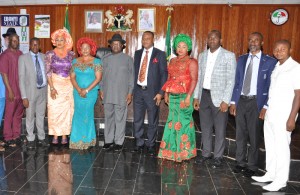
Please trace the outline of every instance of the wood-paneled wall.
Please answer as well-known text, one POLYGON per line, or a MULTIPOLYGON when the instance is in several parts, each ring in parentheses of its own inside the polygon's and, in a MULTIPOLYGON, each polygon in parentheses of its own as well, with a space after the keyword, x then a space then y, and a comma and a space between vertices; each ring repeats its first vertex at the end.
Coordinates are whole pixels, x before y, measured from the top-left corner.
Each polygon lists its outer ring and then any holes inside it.
MULTIPOLYGON (((227 5, 197 5, 173 5, 171 35, 173 37, 180 33, 185 33, 191 36, 193 41, 193 45, 192 56, 197 58, 198 54, 205 49, 207 34, 213 29, 221 30, 223 42, 222 43, 223 47, 235 53, 237 57, 242 54, 247 52, 248 38, 249 33, 256 31, 261 32, 264 36, 264 52, 272 56, 272 48, 275 41, 281 39, 287 39, 291 41, 293 50, 292 57, 300 63, 300 5, 234 5, 230 7, 227 5), (270 13, 278 8, 283 8, 287 10, 289 14, 289 21, 285 24, 281 26, 276 26, 271 23, 270 18, 270 13)), ((110 10, 114 10, 116 5, 103 4, 85 5, 69 5, 69 18, 74 44, 80 38, 86 36, 95 40, 100 47, 108 47, 107 41, 113 36, 114 32, 92 33, 84 33, 84 9, 100 9, 104 11, 110 10)), ((21 8, 25 8, 30 16, 30 37, 34 36, 34 15, 49 14, 51 22, 51 32, 59 28, 63 28, 65 12, 65 5, 43 5, 39 6, 0 7, 0 14, 18 14, 21 8)), ((133 19, 137 22, 137 12, 138 8, 143 8, 156 7, 156 33, 155 44, 159 49, 164 49, 165 36, 168 13, 166 10, 167 6, 158 5, 130 4, 123 4, 125 10, 130 9, 134 11, 133 19)), ((134 55, 134 51, 141 48, 141 39, 142 33, 137 31, 136 23, 132 25, 132 32, 121 33, 127 42, 125 52, 132 56, 134 55)), ((45 52, 52 49, 52 47, 50 39, 42 39, 42 51, 45 52)), ((99 100, 95 108, 95 117, 103 117, 103 110, 99 100)), ((163 104, 161 104, 160 120, 165 121, 167 113, 167 107, 163 104)), ((132 119, 132 103, 128 115, 129 119, 132 119)), ((75 52, 78 50, 74 47, 75 52)))
MULTIPOLYGON (((173 5, 174 11, 172 14, 172 24, 171 33, 172 37, 179 33, 185 33, 191 35, 193 42, 193 49, 192 56, 197 57, 199 52, 203 51, 206 45, 206 40, 208 32, 213 29, 219 29, 222 33, 223 43, 223 47, 233 52, 238 56, 247 52, 247 41, 249 33, 255 31, 261 32, 264 36, 264 52, 272 55, 272 48, 275 41, 281 39, 287 39, 291 41, 294 50, 293 57, 300 62, 300 4, 297 5, 234 5, 230 7, 227 5, 173 5), (270 18, 271 12, 278 8, 285 8, 289 14, 289 21, 285 24, 281 26, 276 26, 271 23, 270 18)), ((113 11, 116 5, 104 4, 85 5, 80 5, 69 5, 69 17, 73 38, 75 43, 81 37, 86 36, 95 40, 99 46, 104 47, 108 46, 107 40, 111 38, 114 32, 92 33, 84 33, 84 9, 102 9, 104 12, 109 9, 113 11)), ((65 12, 65 5, 42 5, 38 6, 0 7, 0 14, 18 14, 21 8, 25 8, 30 16, 30 36, 33 36, 34 15, 43 14, 50 14, 51 20, 51 31, 58 29, 63 27, 65 12)), ((133 10, 134 14, 133 18, 137 21, 137 12, 138 8, 156 7, 156 45, 163 50, 164 44, 168 13, 166 10, 167 6, 162 6, 158 5, 152 6, 141 4, 123 4, 125 10, 129 9, 133 10)), ((132 27, 132 32, 121 33, 127 42, 126 52, 133 57, 135 50, 141 47, 140 41, 142 33, 137 31, 137 26, 135 22, 132 27)), ((43 52, 52 49, 51 43, 49 39, 43 39, 42 44, 43 52)))

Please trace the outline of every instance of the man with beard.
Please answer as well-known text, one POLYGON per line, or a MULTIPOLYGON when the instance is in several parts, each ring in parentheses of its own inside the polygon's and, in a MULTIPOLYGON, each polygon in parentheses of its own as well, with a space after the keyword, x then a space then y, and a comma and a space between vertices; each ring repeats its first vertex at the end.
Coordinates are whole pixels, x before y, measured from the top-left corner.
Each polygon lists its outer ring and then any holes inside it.
POLYGON ((110 45, 112 53, 107 55, 103 57, 103 75, 102 80, 100 84, 100 95, 104 105, 105 122, 105 126, 104 133, 105 143, 102 149, 110 149, 114 142, 114 151, 118 151, 122 150, 124 140, 125 136, 125 131, 127 115, 127 106, 131 103, 132 99, 132 94, 134 86, 134 67, 132 58, 128 55, 122 52, 124 44, 127 42, 121 38, 121 34, 114 34, 108 42, 110 45))
POLYGON ((268 93, 270 84, 271 74, 276 64, 277 60, 269 56, 262 53, 263 35, 258 32, 254 32, 249 35, 248 41, 249 49, 249 53, 243 55, 238 58, 236 75, 235 84, 232 97, 230 109, 230 114, 236 117, 236 158, 237 164, 233 170, 234 173, 238 173, 242 172, 244 176, 249 177, 253 176, 258 169, 258 154, 260 133, 262 130, 262 125, 268 105, 267 106, 268 98, 268 93), (250 145, 247 157, 247 148, 248 136, 250 145))
POLYGON ((21 123, 23 112, 23 107, 21 95, 19 87, 18 64, 18 57, 23 54, 19 49, 19 36, 16 34, 11 34, 9 37, 9 43, 8 48, 2 53, 1 58, 0 67, 0 71, 2 74, 4 83, 6 88, 6 92, 5 96, 6 96, 4 121, 4 125, 3 129, 4 139, 10 147, 15 147, 17 143, 20 143, 21 127, 21 123))
POLYGON ((211 158, 212 147, 213 129, 215 129, 214 155, 214 160, 211 167, 216 168, 222 165, 224 149, 225 149, 225 137, 228 114, 228 107, 231 99, 234 83, 234 79, 236 68, 236 59, 234 53, 224 49, 221 46, 222 41, 221 36, 221 32, 217 30, 212 30, 208 35, 207 44, 208 42, 209 49, 201 53, 198 58, 199 71, 198 72, 198 82, 194 92, 194 106, 195 110, 199 110, 200 120, 200 125, 202 132, 201 140, 203 145, 202 156, 196 160, 197 163, 201 163, 211 158))

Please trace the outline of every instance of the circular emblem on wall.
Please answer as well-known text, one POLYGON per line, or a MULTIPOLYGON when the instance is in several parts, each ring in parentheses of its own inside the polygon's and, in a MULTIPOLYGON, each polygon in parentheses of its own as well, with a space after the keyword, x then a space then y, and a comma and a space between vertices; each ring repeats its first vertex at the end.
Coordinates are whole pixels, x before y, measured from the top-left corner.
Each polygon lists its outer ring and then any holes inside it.
POLYGON ((278 9, 274 11, 273 11, 271 15, 271 20, 273 24, 278 25, 282 25, 288 21, 288 12, 284 9, 278 9))

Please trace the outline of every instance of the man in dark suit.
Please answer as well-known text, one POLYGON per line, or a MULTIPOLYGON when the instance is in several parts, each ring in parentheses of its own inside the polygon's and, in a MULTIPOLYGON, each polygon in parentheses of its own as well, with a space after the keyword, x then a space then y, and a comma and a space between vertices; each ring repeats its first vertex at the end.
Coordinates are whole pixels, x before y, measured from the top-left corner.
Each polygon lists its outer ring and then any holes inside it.
POLYGON ((236 174, 242 172, 244 176, 249 177, 253 176, 257 170, 258 160, 259 138, 262 127, 262 121, 265 115, 267 107, 268 95, 271 74, 275 66, 277 61, 273 58, 262 53, 261 49, 263 44, 263 37, 261 33, 257 32, 254 32, 250 34, 248 41, 249 47, 249 53, 243 55, 238 58, 235 82, 230 109, 230 113, 236 117, 236 144, 237 148, 236 153, 236 158, 237 164, 233 170, 236 174), (246 157, 247 151, 247 142, 249 136, 250 148, 249 146, 248 157, 246 157))
POLYGON ((143 48, 135 52, 134 59, 135 75, 134 96, 133 101, 134 105, 134 135, 136 139, 136 145, 134 149, 135 152, 139 152, 143 150, 144 144, 148 147, 148 152, 151 156, 155 154, 155 143, 157 135, 157 129, 159 118, 159 107, 161 100, 163 96, 163 92, 161 89, 163 85, 167 79, 167 64, 165 52, 162 51, 154 47, 154 36, 153 32, 149 31, 144 31, 142 38, 142 44, 143 48), (147 109, 148 123, 148 127, 147 136, 148 140, 145 142, 143 137, 144 131, 144 120, 146 111, 147 109))

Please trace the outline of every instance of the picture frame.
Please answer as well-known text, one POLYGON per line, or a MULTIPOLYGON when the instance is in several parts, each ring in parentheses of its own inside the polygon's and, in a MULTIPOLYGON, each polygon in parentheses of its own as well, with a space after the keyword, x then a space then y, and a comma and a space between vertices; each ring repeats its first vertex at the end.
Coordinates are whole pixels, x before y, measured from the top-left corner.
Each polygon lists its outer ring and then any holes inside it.
POLYGON ((84 11, 85 19, 85 28, 84 32, 87 33, 99 33, 103 32, 103 10, 86 10, 84 11))
POLYGON ((156 8, 138 8, 137 29, 138 32, 150 31, 155 32, 156 22, 156 8))

